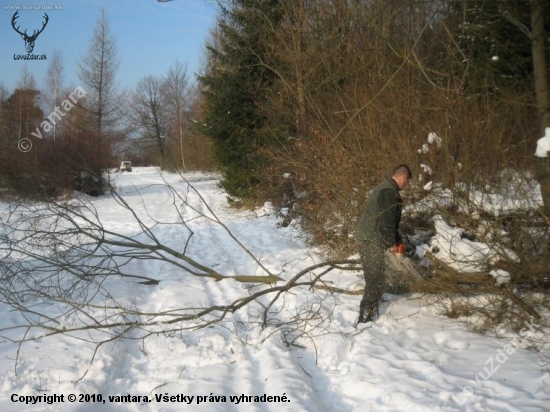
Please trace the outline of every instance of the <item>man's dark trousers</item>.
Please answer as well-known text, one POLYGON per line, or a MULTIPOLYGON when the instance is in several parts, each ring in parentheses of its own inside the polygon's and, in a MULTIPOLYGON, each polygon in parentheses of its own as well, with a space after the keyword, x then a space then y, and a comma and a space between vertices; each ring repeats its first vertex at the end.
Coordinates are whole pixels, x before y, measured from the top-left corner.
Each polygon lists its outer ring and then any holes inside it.
POLYGON ((358 241, 358 249, 365 279, 365 285, 364 294, 360 304, 359 316, 358 323, 362 323, 371 321, 377 313, 384 291, 386 282, 385 275, 384 249, 379 243, 370 241, 358 241))

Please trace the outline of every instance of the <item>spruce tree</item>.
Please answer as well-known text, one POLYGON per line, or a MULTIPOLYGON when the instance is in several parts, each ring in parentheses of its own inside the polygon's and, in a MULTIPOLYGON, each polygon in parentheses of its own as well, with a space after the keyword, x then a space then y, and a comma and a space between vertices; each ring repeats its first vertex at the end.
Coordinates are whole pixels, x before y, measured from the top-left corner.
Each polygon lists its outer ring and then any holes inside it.
POLYGON ((465 52, 471 59, 467 62, 471 68, 469 79, 469 85, 475 89, 482 88, 496 91, 502 88, 523 87, 532 81, 532 60, 530 30, 530 20, 531 12, 529 0, 511 0, 493 1, 471 0, 461 4, 465 9, 465 18, 463 36, 461 36, 461 44, 465 52))
POLYGON ((213 140, 215 157, 221 168, 223 176, 221 183, 229 195, 244 198, 252 196, 260 183, 259 172, 262 165, 261 148, 267 142, 266 119, 262 113, 275 73, 265 64, 274 58, 269 53, 269 30, 279 19, 279 0, 233 0, 224 8, 218 23, 218 28, 211 43, 207 46, 208 58, 208 66, 204 75, 199 77, 206 99, 206 113, 203 123, 203 133, 213 140))

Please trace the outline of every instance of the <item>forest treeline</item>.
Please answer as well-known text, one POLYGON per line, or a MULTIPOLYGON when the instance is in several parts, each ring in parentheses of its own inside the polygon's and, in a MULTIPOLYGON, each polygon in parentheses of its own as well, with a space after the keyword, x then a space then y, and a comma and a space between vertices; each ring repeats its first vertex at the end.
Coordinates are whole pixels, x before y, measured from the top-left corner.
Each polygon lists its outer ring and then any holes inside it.
POLYGON ((233 200, 241 202, 271 200, 284 209, 287 221, 298 216, 315 241, 346 250, 367 192, 397 164, 406 163, 412 167, 416 183, 407 196, 423 197, 422 187, 427 181, 455 191, 458 183, 481 188, 506 184, 502 171, 514 170, 539 179, 547 217, 550 206, 550 177, 548 159, 534 159, 536 141, 550 125, 548 74, 550 7, 544 0, 219 0, 220 15, 206 43, 205 62, 196 84, 189 79, 185 66, 177 61, 164 76, 145 76, 130 93, 117 90, 118 54, 105 11, 101 12, 88 49, 79 65, 79 78, 86 95, 63 113, 62 121, 45 123, 73 91, 63 85, 63 63, 58 53, 51 59, 46 88, 39 90, 27 66, 22 70, 20 82, 12 93, 0 83, 0 176, 3 188, 50 195, 66 188, 101 194, 103 170, 117 166, 123 159, 138 165, 156 165, 168 170, 220 169, 222 185, 233 200), (437 145, 426 151, 429 136, 437 136, 437 145), (34 148, 25 152, 28 139, 34 148), (38 131, 42 138, 29 137, 38 131))
POLYGON ((221 2, 222 12, 207 47, 207 64, 200 79, 205 107, 202 132, 213 140, 215 157, 223 174, 222 186, 236 199, 277 199, 280 205, 299 216, 317 242, 336 245, 347 243, 365 199, 365 194, 398 164, 407 162, 413 169, 415 176, 453 190, 457 182, 480 187, 506 184, 500 172, 511 169, 538 175, 542 186, 546 181, 545 204, 548 212, 548 164, 536 164, 533 154, 545 127, 550 127, 550 107, 548 103, 548 28, 550 24, 550 5, 543 1, 393 0, 237 0, 221 2), (429 136, 438 136, 440 144, 429 151, 422 150, 429 136))
POLYGON ((173 65, 161 76, 148 75, 139 80, 132 90, 124 90, 119 87, 119 56, 116 38, 112 35, 106 10, 102 8, 91 36, 87 50, 78 63, 78 86, 66 85, 62 54, 56 50, 50 57, 43 87, 39 87, 29 64, 23 66, 16 86, 11 91, 0 81, 0 195, 49 198, 71 193, 74 189, 94 196, 102 194, 109 183, 107 171, 115 169, 123 160, 132 162, 136 166, 144 165, 157 166, 165 170, 214 169, 210 141, 198 134, 192 126, 200 117, 200 97, 198 90, 189 77, 186 65, 175 56, 173 65))

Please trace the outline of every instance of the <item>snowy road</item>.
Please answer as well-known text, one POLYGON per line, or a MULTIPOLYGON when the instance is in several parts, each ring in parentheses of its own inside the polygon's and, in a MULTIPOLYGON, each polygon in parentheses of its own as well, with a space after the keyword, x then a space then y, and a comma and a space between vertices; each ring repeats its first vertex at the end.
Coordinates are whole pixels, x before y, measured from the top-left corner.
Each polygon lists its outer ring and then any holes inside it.
MULTIPOLYGON (((273 326, 263 330, 258 326, 260 305, 246 307, 217 324, 197 330, 158 334, 141 339, 139 329, 125 339, 102 345, 90 366, 94 346, 62 335, 18 345, 0 339, 1 410, 118 411, 473 411, 550 411, 550 377, 540 370, 537 356, 521 347, 521 339, 515 340, 518 350, 506 346, 515 335, 499 340, 469 333, 457 323, 438 314, 436 309, 415 296, 387 296, 379 319, 370 327, 354 328, 359 297, 344 295, 319 297, 319 292, 304 291, 289 294, 275 307, 281 319, 289 319, 296 313, 319 308, 319 314, 331 317, 289 346, 283 341, 283 331, 273 326), (64 395, 64 402, 48 405, 43 398, 34 405, 24 405, 25 396, 54 395, 64 395), (102 395, 102 402, 78 402, 79 394, 102 395), (77 403, 67 402, 68 394, 77 394, 77 403), (145 402, 137 396, 147 396, 150 402, 145 402), (490 365, 494 372, 487 376, 490 365), (87 371, 85 378, 75 383, 87 371)), ((189 256, 224 275, 265 275, 259 265, 235 243, 224 228, 203 216, 212 217, 199 197, 176 175, 164 175, 164 180, 153 168, 136 168, 134 172, 117 176, 115 183, 118 190, 143 220, 154 227, 155 236, 175 249, 185 250, 189 256), (175 188, 179 198, 164 186, 165 180, 175 188)), ((299 232, 291 228, 276 228, 277 218, 267 205, 253 212, 232 209, 227 206, 226 197, 213 175, 191 174, 186 176, 223 223, 273 273, 287 280, 299 270, 323 260, 323 256, 302 241, 299 232)), ((111 279, 107 285, 118 301, 147 312, 164 311, 190 306, 201 307, 226 304, 258 290, 233 280, 216 281, 192 276, 173 266, 155 261, 139 260, 126 267, 134 273, 160 280, 158 285, 146 286, 127 279, 111 279)), ((104 225, 110 229, 132 235, 139 232, 138 224, 108 196, 92 201, 104 225)), ((327 278, 340 288, 359 289, 362 285, 359 273, 339 272, 327 278)), ((17 324, 19 316, 0 305, 2 326, 17 324)))

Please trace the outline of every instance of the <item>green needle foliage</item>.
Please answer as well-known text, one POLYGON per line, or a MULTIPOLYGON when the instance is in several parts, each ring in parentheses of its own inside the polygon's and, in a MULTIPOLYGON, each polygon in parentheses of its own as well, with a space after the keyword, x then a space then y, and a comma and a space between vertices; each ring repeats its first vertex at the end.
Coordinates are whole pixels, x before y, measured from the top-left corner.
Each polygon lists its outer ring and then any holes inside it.
POLYGON ((275 75, 268 67, 267 63, 270 59, 267 35, 267 28, 272 24, 276 24, 278 17, 277 10, 279 1, 248 0, 231 2, 230 7, 222 7, 222 15, 212 42, 207 46, 208 60, 206 72, 200 79, 206 99, 206 113, 202 126, 204 134, 212 139, 214 146, 214 155, 221 168, 223 176, 221 184, 230 195, 241 198, 250 197, 260 183, 260 171, 262 166, 261 147, 266 144, 267 136, 265 117, 261 110, 265 104, 269 87, 275 75))

